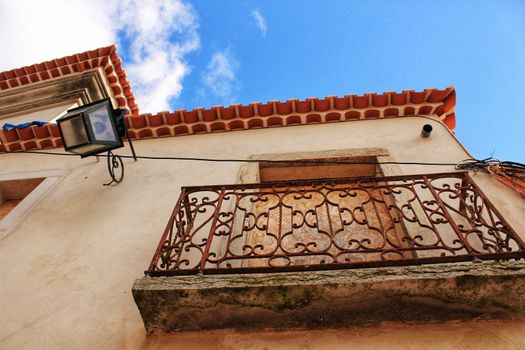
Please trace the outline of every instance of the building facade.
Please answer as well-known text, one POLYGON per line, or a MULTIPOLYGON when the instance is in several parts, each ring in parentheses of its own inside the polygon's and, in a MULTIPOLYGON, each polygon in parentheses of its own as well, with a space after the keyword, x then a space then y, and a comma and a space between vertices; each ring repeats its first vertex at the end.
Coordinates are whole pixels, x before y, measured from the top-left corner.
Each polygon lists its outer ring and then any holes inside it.
MULTIPOLYGON (((72 107, 109 97, 115 106, 128 110, 127 122, 137 155, 158 159, 124 159, 125 179, 117 186, 102 186, 109 179, 104 159, 29 153, 62 152, 60 135, 54 124, 0 131, 0 192, 2 196, 0 228, 0 260, 2 264, 0 348, 282 349, 454 348, 517 349, 525 347, 523 283, 524 267, 522 262, 525 200, 483 171, 456 171, 455 164, 472 157, 454 136, 456 94, 453 88, 293 100, 149 114, 140 114, 114 45, 89 52, 0 73, 0 123, 16 124, 35 120, 52 121, 72 107), (424 125, 433 126, 429 137, 420 136, 424 125)), ((130 155, 129 145, 115 153, 130 155)))

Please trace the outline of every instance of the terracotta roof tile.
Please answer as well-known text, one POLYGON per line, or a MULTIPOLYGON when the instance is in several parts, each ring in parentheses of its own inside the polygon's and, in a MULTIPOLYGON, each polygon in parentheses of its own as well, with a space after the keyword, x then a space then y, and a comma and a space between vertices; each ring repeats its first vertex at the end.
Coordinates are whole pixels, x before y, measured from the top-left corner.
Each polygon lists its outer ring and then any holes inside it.
MULTIPOLYGON (((216 106, 208 109, 198 108, 189 111, 161 112, 153 115, 148 113, 126 117, 126 123, 129 128, 130 137, 136 139, 206 133, 308 124, 326 123, 360 119, 393 118, 407 116, 434 116, 441 119, 453 131, 456 124, 454 111, 456 91, 451 87, 443 90, 430 89, 420 92, 409 90, 398 93, 392 91, 381 94, 368 93, 362 96, 350 95, 343 97, 308 98, 304 101, 293 99, 283 102, 273 100, 263 104, 258 102, 246 105, 216 106)), ((5 132, 0 131, 0 138, 5 149, 13 151, 26 149, 60 147, 61 143, 57 125, 48 125, 44 127, 35 127, 5 132)), ((135 105, 133 97, 129 101, 130 106, 135 105)), ((48 71, 39 73, 44 76, 48 71)))
POLYGON ((210 108, 212 109, 204 110, 203 111, 203 120, 207 122, 214 121, 218 119, 217 113, 217 109, 215 108, 210 108))
POLYGON ((274 103, 275 102, 271 101, 264 104, 258 103, 257 104, 257 114, 260 116, 269 116, 273 114, 274 112, 274 103))
POLYGON ((107 79, 114 93, 114 97, 118 103, 120 108, 124 108, 134 115, 138 115, 139 111, 138 107, 134 100, 134 96, 132 92, 120 59, 117 54, 115 44, 105 47, 40 63, 34 64, 29 66, 17 68, 0 73, 0 91, 6 90, 29 84, 65 76, 76 73, 80 73, 92 69, 103 68, 107 79))
POLYGON ((19 81, 20 81, 22 85, 26 85, 31 83, 27 76, 24 76, 20 78, 19 81))
POLYGON ((372 96, 372 104, 376 107, 383 107, 387 105, 388 104, 388 100, 389 94, 385 93, 380 95, 374 94, 372 96))
MULTIPOLYGON (((127 108, 131 113, 125 120, 129 128, 130 137, 136 139, 239 130, 307 124, 324 123, 361 119, 393 118, 413 115, 434 116, 440 119, 453 131, 456 124, 454 111, 456 96, 454 88, 441 89, 428 89, 418 92, 409 89, 402 92, 388 91, 381 94, 369 93, 362 95, 348 94, 343 97, 331 96, 321 98, 311 97, 304 100, 292 99, 285 101, 256 102, 245 105, 215 106, 207 109, 199 108, 178 111, 140 114, 120 58, 117 54, 115 45, 109 46, 33 65, 0 72, 0 91, 92 69, 102 68, 115 98, 120 108, 127 108)), ((18 130, 0 131, 1 148, 11 151, 27 149, 61 147, 60 135, 56 125, 47 125, 43 127, 34 127, 18 130)))
POLYGON ((361 113, 362 112, 356 111, 349 111, 345 113, 345 119, 348 120, 356 119, 360 119, 361 113))
POLYGON ((385 117, 389 117, 398 116, 399 114, 399 109, 397 108, 388 108, 384 110, 384 115, 385 117))
POLYGON ((333 122, 340 121, 342 116, 340 113, 328 113, 325 118, 326 122, 333 122))
POLYGON ((25 72, 24 68, 18 68, 20 69, 16 69, 15 68, 14 73, 16 77, 21 77, 25 75, 26 75, 26 70, 25 72))
POLYGON ((239 113, 240 117, 245 118, 250 118, 254 116, 255 115, 255 111, 256 107, 258 110, 258 103, 251 103, 250 105, 244 106, 240 106, 239 111, 239 113))
POLYGON ((338 97, 334 97, 334 108, 338 110, 344 110, 349 108, 350 102, 348 97, 344 97, 340 98, 338 97))
POLYGON ((353 103, 353 107, 358 108, 364 108, 368 107, 369 103, 369 97, 367 96, 358 96, 354 95, 353 97, 352 95, 353 103))
POLYGON ((424 102, 427 95, 427 92, 419 92, 411 91, 409 95, 410 97, 410 102, 413 104, 420 104, 424 102))
POLYGON ((211 123, 210 128, 211 132, 217 132, 226 131, 226 124, 223 122, 222 122, 211 123))
POLYGON ((307 99, 304 101, 298 101, 300 100, 294 101, 295 103, 296 108, 295 109, 297 113, 305 113, 310 112, 311 108, 311 99, 307 99))

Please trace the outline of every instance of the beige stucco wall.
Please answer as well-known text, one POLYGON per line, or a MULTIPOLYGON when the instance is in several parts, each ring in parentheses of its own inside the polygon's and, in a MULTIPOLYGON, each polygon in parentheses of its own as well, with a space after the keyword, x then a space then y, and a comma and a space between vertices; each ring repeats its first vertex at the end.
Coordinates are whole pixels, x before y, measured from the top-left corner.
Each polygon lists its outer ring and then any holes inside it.
POLYGON ((524 348, 523 332, 525 323, 520 322, 477 321, 468 323, 450 322, 442 324, 423 325, 386 323, 379 326, 330 330, 309 330, 274 332, 248 332, 244 333, 218 332, 210 333, 204 338, 201 333, 180 334, 153 336, 146 340, 144 348, 159 350, 164 349, 181 350, 185 349, 204 350, 242 349, 247 350, 333 350, 338 349, 367 350, 387 349, 398 350, 418 350, 422 349, 443 350, 516 350, 524 348))
MULTIPOLYGON (((147 338, 130 290, 134 280, 142 275, 149 263, 177 197, 180 186, 236 182, 241 163, 208 163, 181 161, 125 160, 126 172, 124 181, 116 187, 102 187, 108 179, 105 161, 29 154, 0 154, 0 175, 34 171, 63 170, 63 177, 16 227, 0 241, 0 320, 0 349, 35 348, 113 349, 122 348, 237 349, 310 349, 379 348, 388 344, 392 348, 412 349, 425 347, 442 348, 525 348, 525 322, 482 321, 463 323, 426 325, 385 325, 360 329, 274 333, 263 332, 239 334, 223 333, 164 335, 147 338)), ((300 152, 360 148, 384 148, 397 161, 457 162, 470 157, 443 125, 425 118, 401 118, 291 127, 147 140, 134 143, 138 155, 243 158, 263 153, 300 152), (430 122, 435 126, 432 136, 426 140, 419 136, 422 125, 430 122)), ((518 233, 525 234, 525 224, 521 219, 525 210, 525 201, 503 186, 483 174, 474 174, 474 178, 518 233)), ((401 171, 408 174, 453 171, 453 167, 400 165, 401 171)))

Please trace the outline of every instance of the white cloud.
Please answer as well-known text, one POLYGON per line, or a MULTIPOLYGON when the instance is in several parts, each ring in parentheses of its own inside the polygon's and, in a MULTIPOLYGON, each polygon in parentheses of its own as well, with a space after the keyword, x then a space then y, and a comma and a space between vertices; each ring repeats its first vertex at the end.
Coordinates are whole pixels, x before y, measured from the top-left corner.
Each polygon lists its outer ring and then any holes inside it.
POLYGON ((180 96, 182 89, 182 80, 190 71, 184 56, 200 47, 197 16, 190 5, 178 0, 162 0, 158 1, 138 0, 48 0, 44 1, 24 0, 0 0, 0 36, 3 48, 0 57, 0 71, 44 61, 109 45, 115 42, 119 43, 119 54, 122 55, 124 43, 130 47, 124 67, 141 111, 146 112, 155 112, 169 109, 169 101, 180 96))
POLYGON ((214 52, 205 70, 201 75, 201 81, 202 87, 198 92, 201 99, 214 105, 220 104, 225 105, 231 104, 236 102, 238 92, 240 88, 240 83, 236 76, 236 72, 239 67, 239 64, 228 48, 227 50, 214 52))
POLYGON ((180 96, 183 78, 189 73, 190 69, 184 58, 185 55, 199 48, 200 44, 197 19, 191 6, 180 1, 174 1, 126 0, 118 7, 125 9, 121 13, 121 30, 125 35, 124 39, 130 39, 130 61, 126 66, 129 78, 132 83, 140 108, 144 111, 154 112, 164 110, 169 110, 169 100, 180 96))
POLYGON ((108 12, 109 6, 106 1, 101 0, 85 1, 49 0, 43 1, 21 0, 0 0, 0 36, 2 44, 2 53, 0 57, 0 71, 36 63, 108 45, 114 42, 116 38, 108 12))
POLYGON ((265 18, 263 17, 258 9, 254 9, 253 11, 252 9, 252 15, 255 20, 256 24, 258 28, 261 32, 262 37, 265 37, 267 32, 267 24, 265 18))

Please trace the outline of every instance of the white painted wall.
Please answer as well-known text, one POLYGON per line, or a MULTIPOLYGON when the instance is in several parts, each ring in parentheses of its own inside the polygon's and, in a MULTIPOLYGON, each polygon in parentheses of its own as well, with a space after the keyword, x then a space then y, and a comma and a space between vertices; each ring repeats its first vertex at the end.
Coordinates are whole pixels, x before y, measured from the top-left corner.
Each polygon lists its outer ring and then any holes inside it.
MULTIPOLYGON (((105 161, 101 160, 26 154, 2 154, 0 158, 0 175, 34 171, 63 170, 64 176, 0 243, 0 349, 80 349, 169 348, 188 349, 194 346, 209 349, 274 349, 309 349, 348 348, 345 340, 350 334, 362 348, 387 342, 394 348, 408 349, 443 344, 443 337, 452 334, 450 348, 497 348, 503 345, 525 347, 523 322, 514 322, 507 327, 504 322, 473 322, 450 326, 407 326, 359 330, 316 331, 317 337, 296 331, 286 333, 290 339, 275 343, 280 336, 269 338, 263 332, 249 335, 208 334, 146 337, 141 318, 132 298, 131 289, 134 279, 140 277, 148 265, 178 196, 179 186, 228 183, 236 182, 241 163, 206 163, 183 161, 125 160, 126 173, 124 181, 116 187, 102 187, 108 179, 105 161), (499 342, 486 341, 489 330, 499 342)), ((443 162, 456 163, 470 156, 440 122, 423 118, 398 118, 265 129, 137 141, 134 145, 138 155, 243 158, 262 153, 300 152, 360 148, 386 148, 393 159, 400 161, 443 162), (419 137, 424 123, 431 123, 434 127, 431 137, 426 139, 419 137)), ((518 233, 525 234, 525 223, 521 221, 525 210, 525 201, 496 181, 483 174, 475 174, 475 179, 518 233)), ((454 167, 401 165, 402 173, 411 174, 454 171, 454 167)), ((131 154, 125 148, 120 154, 131 154)))

